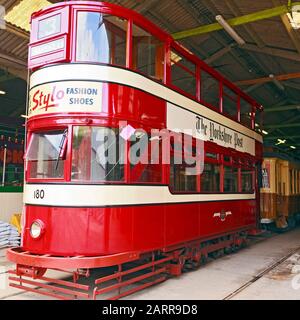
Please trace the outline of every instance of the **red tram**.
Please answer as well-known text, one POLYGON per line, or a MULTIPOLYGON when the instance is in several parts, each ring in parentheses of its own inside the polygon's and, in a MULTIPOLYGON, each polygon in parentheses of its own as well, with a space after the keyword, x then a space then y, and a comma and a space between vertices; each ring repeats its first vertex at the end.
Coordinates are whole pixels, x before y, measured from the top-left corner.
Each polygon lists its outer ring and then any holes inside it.
POLYGON ((58 269, 72 272, 76 281, 82 275, 88 275, 90 269, 112 266, 117 266, 113 273, 96 280, 93 297, 118 288, 117 298, 164 280, 168 274, 179 275, 184 266, 197 266, 209 255, 239 247, 256 228, 259 220, 259 197, 258 174, 262 159, 262 137, 259 130, 262 106, 178 43, 169 35, 135 12, 109 3, 71 1, 50 6, 32 15, 29 51, 29 68, 30 76, 26 150, 22 247, 7 250, 8 259, 16 263, 16 270, 11 271, 10 286, 35 292, 42 288, 41 293, 60 298, 69 296, 88 297, 89 287, 79 283, 45 278, 46 269, 58 269), (191 141, 178 152, 175 139, 169 143, 170 163, 164 163, 163 139, 148 138, 156 141, 159 161, 133 164, 122 160, 130 158, 133 143, 154 129, 180 133, 190 128, 191 141), (102 144, 96 139, 110 130, 117 138, 113 144, 117 148, 115 165, 107 163, 96 154, 102 144), (204 144, 200 155, 204 161, 202 173, 188 174, 189 163, 176 164, 177 155, 192 157, 198 140, 204 144), (138 281, 147 278, 150 282, 139 285, 138 281), (127 285, 133 286, 123 292, 119 290, 127 285), (130 261, 136 262, 133 268, 128 267, 130 261), (116 283, 108 284, 115 279, 116 283))

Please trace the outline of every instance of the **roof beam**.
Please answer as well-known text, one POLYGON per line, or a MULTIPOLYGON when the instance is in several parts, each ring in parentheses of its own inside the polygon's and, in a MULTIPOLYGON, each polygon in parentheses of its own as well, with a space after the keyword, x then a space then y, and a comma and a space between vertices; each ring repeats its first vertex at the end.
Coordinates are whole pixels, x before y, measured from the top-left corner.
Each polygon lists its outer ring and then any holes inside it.
POLYGON ((241 49, 255 52, 273 56, 282 58, 295 61, 300 62, 300 56, 298 53, 287 50, 275 48, 268 47, 260 48, 258 46, 251 44, 246 44, 242 46, 241 49))
MULTIPOLYGON (((148 17, 150 16, 151 18, 149 19, 153 21, 153 19, 163 24, 167 29, 172 30, 176 30, 176 26, 170 21, 166 19, 163 19, 159 14, 154 11, 156 10, 151 10, 151 12, 148 12, 148 17)), ((208 55, 206 51, 201 49, 198 44, 197 45, 194 41, 190 41, 189 43, 191 48, 198 54, 202 57, 204 57, 204 59, 208 57, 208 55)))
POLYGON ((204 60, 205 63, 210 64, 215 61, 222 57, 226 54, 231 51, 235 44, 231 44, 233 45, 230 45, 221 49, 204 60))
MULTIPOLYGON (((273 140, 282 139, 283 135, 278 136, 278 135, 276 136, 264 136, 264 140, 273 140)), ((295 139, 296 139, 300 138, 300 135, 288 135, 284 134, 288 137, 286 138, 295 139)))
MULTIPOLYGON (((196 22, 201 23, 204 21, 211 21, 210 17, 203 15, 200 19, 199 15, 192 5, 192 1, 187 2, 186 0, 177 0, 177 2, 181 4, 182 8, 183 8, 194 18, 196 22)), ((247 72, 249 72, 250 66, 246 59, 241 58, 239 54, 234 50, 230 50, 228 53, 233 57, 234 61, 240 64, 243 69, 247 72)), ((211 1, 207 0, 203 4, 203 8, 207 8, 209 12, 210 11, 212 16, 216 15, 217 10, 215 6, 211 1)), ((227 41, 219 34, 216 33, 211 36, 223 47, 227 47, 229 45, 227 41)), ((234 76, 230 71, 227 71, 227 76, 233 80, 234 76)), ((232 44, 236 45, 233 47, 235 48, 238 46, 234 43, 232 44)), ((266 73, 265 71, 264 74, 266 73)))
POLYGON ((258 83, 256 84, 255 84, 251 86, 244 90, 245 92, 249 94, 250 93, 260 87, 262 84, 258 83))
POLYGON ((15 56, 0 51, 0 64, 2 69, 4 69, 11 74, 15 75, 20 78, 26 81, 27 81, 27 61, 21 59, 15 56))
MULTIPOLYGON (((282 5, 284 6, 280 6, 256 12, 227 20, 227 23, 233 27, 265 19, 267 19, 285 14, 289 12, 289 9, 287 5, 282 5)), ((190 29, 179 32, 173 34, 173 37, 178 40, 189 37, 207 33, 223 29, 221 25, 217 22, 211 24, 202 26, 195 28, 190 29)), ((292 5, 300 5, 300 2, 296 2, 292 5)))
POLYGON ((280 123, 282 124, 277 124, 265 125, 264 128, 269 129, 288 128, 291 128, 300 127, 300 123, 289 123, 291 124, 284 123, 280 123))
POLYGON ((276 112, 292 110, 300 110, 300 104, 296 105, 289 105, 274 107, 265 107, 264 110, 265 113, 276 112))
POLYGON ((148 11, 153 7, 159 2, 162 0, 146 0, 148 1, 143 1, 132 8, 133 10, 137 11, 142 14, 147 12, 148 11))
POLYGON ((0 58, 4 60, 6 60, 10 63, 17 64, 17 65, 22 67, 27 68, 27 63, 26 61, 19 58, 10 54, 5 53, 0 51, 0 58))
POLYGON ((261 84, 269 82, 272 82, 274 78, 275 79, 279 81, 283 81, 291 79, 295 79, 300 78, 300 72, 296 72, 298 73, 292 73, 274 76, 273 78, 271 77, 266 77, 254 79, 244 80, 239 81, 235 82, 235 85, 243 86, 244 85, 251 85, 260 83, 261 84))
POLYGON ((7 31, 16 35, 18 35, 17 36, 29 41, 29 36, 30 38, 29 32, 27 32, 22 29, 15 26, 8 22, 5 22, 5 31, 7 31))
POLYGON ((286 86, 284 87, 289 87, 295 89, 300 90, 300 84, 297 84, 286 81, 284 85, 286 86))
MULTIPOLYGON (((255 42, 260 48, 265 46, 264 42, 262 40, 259 36, 253 29, 251 25, 246 26, 244 25, 243 24, 243 28, 248 34, 255 42)), ((235 16, 241 16, 242 14, 242 13, 238 7, 235 0, 225 0, 225 2, 227 6, 235 16)))

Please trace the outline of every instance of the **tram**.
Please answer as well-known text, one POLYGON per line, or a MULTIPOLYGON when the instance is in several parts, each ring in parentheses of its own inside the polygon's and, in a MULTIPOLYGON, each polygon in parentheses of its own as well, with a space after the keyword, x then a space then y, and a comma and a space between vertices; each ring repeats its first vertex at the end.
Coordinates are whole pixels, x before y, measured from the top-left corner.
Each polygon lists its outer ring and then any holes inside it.
POLYGON ((300 163, 285 156, 279 156, 274 154, 264 157, 262 168, 263 174, 261 193, 261 224, 268 229, 276 230, 280 231, 289 229, 295 226, 300 219, 300 163))
POLYGON ((210 67, 155 25, 134 11, 108 3, 82 1, 70 1, 52 5, 32 15, 28 65, 30 74, 29 97, 25 160, 25 174, 22 247, 7 250, 7 258, 16 264, 16 269, 10 271, 10 286, 63 299, 73 297, 91 297, 89 290, 93 289, 93 297, 117 290, 113 298, 118 298, 164 280, 171 275, 180 275, 184 268, 198 266, 209 256, 236 249, 246 242, 248 234, 256 231, 259 221, 259 201, 258 172, 262 159, 262 137, 260 129, 262 106, 215 70, 210 67), (93 269, 113 267, 113 273, 97 278, 94 288, 81 284, 79 278, 89 275, 93 269), (74 282, 47 278, 45 274, 50 269, 72 272, 74 282), (111 149, 115 149, 113 164, 105 160, 111 149), (139 149, 136 144, 142 140, 149 143, 139 149), (149 152, 150 145, 157 157, 153 160, 149 152))

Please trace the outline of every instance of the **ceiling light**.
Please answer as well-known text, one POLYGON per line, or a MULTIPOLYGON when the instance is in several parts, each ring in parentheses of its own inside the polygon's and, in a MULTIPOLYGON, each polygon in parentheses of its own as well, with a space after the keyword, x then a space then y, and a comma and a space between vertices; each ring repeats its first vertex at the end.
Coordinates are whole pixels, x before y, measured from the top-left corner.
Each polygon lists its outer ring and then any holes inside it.
POLYGON ((217 15, 216 18, 217 21, 224 29, 239 45, 243 45, 245 44, 245 40, 239 36, 237 32, 230 26, 222 16, 223 15, 217 15))
POLYGON ((266 135, 268 135, 268 132, 264 130, 262 130, 262 133, 266 135))
POLYGON ((275 144, 278 145, 286 143, 286 140, 284 139, 277 139, 278 142, 275 144))
POLYGON ((296 147, 294 146, 290 146, 291 149, 296 149, 296 147))
POLYGON ((300 7, 299 5, 295 5, 294 7, 293 5, 291 12, 289 13, 287 13, 287 15, 293 29, 299 29, 300 27, 300 7))
POLYGON ((7 93, 5 91, 1 90, 0 91, 0 95, 5 95, 7 93))

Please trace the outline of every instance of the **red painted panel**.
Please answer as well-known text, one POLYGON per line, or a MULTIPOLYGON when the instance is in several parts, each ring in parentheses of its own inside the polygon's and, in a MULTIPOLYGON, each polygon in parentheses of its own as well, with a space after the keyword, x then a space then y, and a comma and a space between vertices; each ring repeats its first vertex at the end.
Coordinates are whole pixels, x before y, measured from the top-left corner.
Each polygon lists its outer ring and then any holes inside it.
POLYGON ((24 249, 34 253, 44 253, 60 255, 93 255, 110 254, 127 251, 148 251, 182 243, 190 240, 218 235, 241 228, 255 225, 255 200, 245 200, 241 201, 231 201, 182 204, 122 207, 110 208, 63 208, 26 206, 26 225, 23 240, 24 249), (40 239, 32 239, 30 235, 30 226, 37 218, 45 223, 45 231, 40 239), (232 212, 222 221, 221 217, 214 217, 214 214, 223 210, 232 212))
POLYGON ((133 246, 133 210, 129 207, 125 208, 119 207, 114 208, 96 208, 94 212, 105 212, 105 228, 104 226, 105 234, 105 240, 107 244, 105 248, 105 253, 111 253, 131 251, 134 249, 133 246))
POLYGON ((138 206, 136 207, 132 207, 133 221, 133 248, 136 250, 140 250, 142 251, 161 247, 164 243, 165 220, 165 213, 168 209, 164 206, 138 206))
POLYGON ((26 206, 26 223, 23 241, 24 249, 36 253, 48 253, 60 255, 82 255, 80 254, 91 255, 105 252, 105 232, 109 231, 104 229, 105 216, 103 210, 98 210, 86 208, 62 208, 48 207, 26 206), (45 231, 41 238, 37 239, 33 239, 30 235, 30 226, 35 219, 40 219, 45 224, 45 231))

